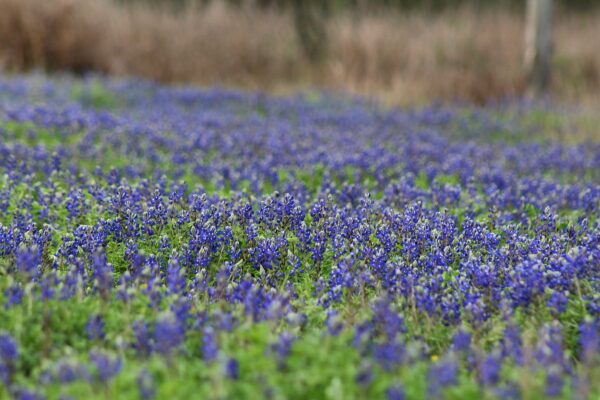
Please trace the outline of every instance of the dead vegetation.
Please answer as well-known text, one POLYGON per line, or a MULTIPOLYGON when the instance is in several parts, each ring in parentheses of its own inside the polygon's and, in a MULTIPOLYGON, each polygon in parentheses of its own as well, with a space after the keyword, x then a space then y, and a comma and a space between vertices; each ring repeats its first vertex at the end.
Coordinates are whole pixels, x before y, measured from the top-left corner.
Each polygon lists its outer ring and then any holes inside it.
MULTIPOLYGON (((433 16, 414 12, 408 14, 372 12, 366 15, 341 14, 328 19, 328 52, 323 62, 313 64, 303 57, 296 40, 292 16, 283 11, 248 8, 230 8, 218 2, 206 8, 189 10, 176 14, 135 6, 124 7, 105 0, 0 0, 0 68, 6 71, 24 71, 32 69, 86 71, 92 70, 121 76, 131 75, 167 82, 189 82, 201 85, 225 85, 279 92, 309 85, 370 95, 395 104, 418 103, 434 99, 460 99, 478 102, 491 98, 522 94, 524 88, 522 67, 523 15, 504 10, 480 11, 465 8, 441 13, 433 16)), ((600 27, 596 22, 600 14, 593 15, 557 15, 555 27, 555 70, 553 85, 555 95, 568 100, 597 101, 600 91, 600 27)))

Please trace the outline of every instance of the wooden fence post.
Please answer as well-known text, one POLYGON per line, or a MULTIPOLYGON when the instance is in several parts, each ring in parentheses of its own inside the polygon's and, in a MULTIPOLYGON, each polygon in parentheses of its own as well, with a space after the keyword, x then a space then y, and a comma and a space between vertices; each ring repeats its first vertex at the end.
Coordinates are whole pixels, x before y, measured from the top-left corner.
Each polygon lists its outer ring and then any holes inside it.
POLYGON ((525 38, 525 66, 527 77, 528 88, 530 93, 536 95, 547 93, 550 85, 551 77, 552 49, 552 0, 527 0, 527 8, 525 38))

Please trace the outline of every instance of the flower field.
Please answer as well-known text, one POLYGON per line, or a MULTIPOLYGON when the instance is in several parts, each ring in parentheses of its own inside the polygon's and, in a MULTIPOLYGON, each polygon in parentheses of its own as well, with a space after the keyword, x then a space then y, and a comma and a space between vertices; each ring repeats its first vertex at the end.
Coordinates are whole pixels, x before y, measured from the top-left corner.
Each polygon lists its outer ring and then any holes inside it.
POLYGON ((479 399, 600 398, 600 143, 564 144, 543 138, 560 113, 549 106, 514 100, 481 108, 445 104, 416 109, 387 109, 369 101, 326 94, 276 98, 254 93, 163 87, 143 81, 28 77, 0 79, 0 398, 33 399, 379 399, 479 399))

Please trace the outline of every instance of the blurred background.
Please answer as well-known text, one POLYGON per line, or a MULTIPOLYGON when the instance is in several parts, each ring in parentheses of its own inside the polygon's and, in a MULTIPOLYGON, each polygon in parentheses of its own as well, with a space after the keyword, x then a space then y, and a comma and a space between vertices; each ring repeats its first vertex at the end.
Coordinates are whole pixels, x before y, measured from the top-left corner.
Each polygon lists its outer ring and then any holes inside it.
MULTIPOLYGON (((11 73, 36 70, 82 74, 97 72, 118 76, 133 76, 169 83, 190 83, 202 86, 219 86, 264 90, 271 93, 284 93, 308 87, 344 91, 374 97, 388 104, 416 105, 437 100, 458 100, 476 103, 524 94, 527 87, 523 65, 525 18, 525 0, 169 0, 0 0, 0 71, 11 73)), ((561 101, 579 104, 600 104, 600 0, 555 0, 553 17, 552 96, 561 101)))

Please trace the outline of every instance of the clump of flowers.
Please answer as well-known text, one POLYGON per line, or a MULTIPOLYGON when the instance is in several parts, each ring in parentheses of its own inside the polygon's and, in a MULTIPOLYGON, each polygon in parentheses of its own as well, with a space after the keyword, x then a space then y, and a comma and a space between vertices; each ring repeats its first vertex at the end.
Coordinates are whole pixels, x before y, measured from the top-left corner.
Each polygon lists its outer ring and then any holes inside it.
POLYGON ((437 105, 417 110, 387 110, 359 99, 341 99, 334 96, 279 98, 225 91, 161 87, 144 81, 25 77, 0 79, 0 397, 29 398, 497 398, 594 398, 600 396, 600 293, 600 143, 572 145, 540 140, 539 127, 527 123, 528 112, 545 113, 545 107, 524 102, 479 108, 437 105), (101 87, 118 100, 111 110, 80 103, 72 97, 74 85, 101 87))

